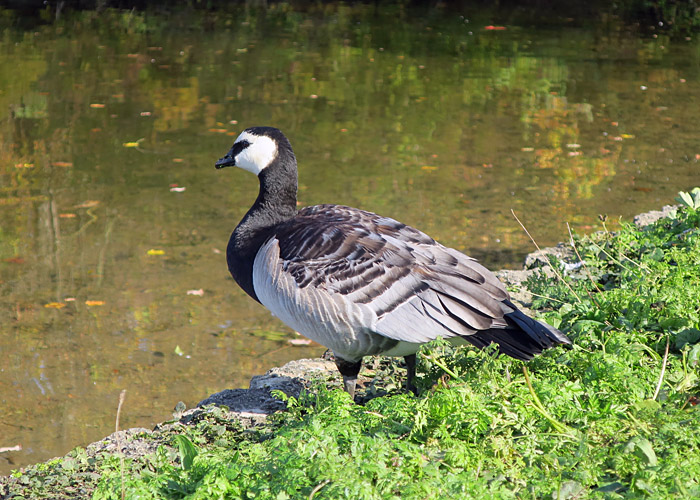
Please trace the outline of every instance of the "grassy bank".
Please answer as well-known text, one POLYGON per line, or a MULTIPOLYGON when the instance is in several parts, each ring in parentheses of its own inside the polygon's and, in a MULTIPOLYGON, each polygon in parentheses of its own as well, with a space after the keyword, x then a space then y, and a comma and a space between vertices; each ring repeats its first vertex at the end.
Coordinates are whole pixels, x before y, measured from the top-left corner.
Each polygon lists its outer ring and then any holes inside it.
MULTIPOLYGON (((104 499, 254 498, 258 499, 325 498, 379 499, 474 498, 700 498, 700 413, 697 406, 700 389, 700 190, 681 197, 682 206, 668 217, 642 229, 628 224, 615 234, 604 231, 574 240, 576 251, 586 266, 552 264, 564 277, 537 272, 526 284, 536 297, 533 306, 544 311, 543 317, 569 334, 575 345, 572 350, 554 349, 527 364, 482 352, 433 344, 423 354, 420 369, 420 398, 394 391, 358 406, 343 392, 320 383, 298 399, 288 399, 289 410, 272 416, 265 426, 246 430, 215 408, 193 420, 190 426, 151 435, 160 445, 157 452, 137 459, 108 453, 89 458, 83 450, 75 450, 69 458, 40 465, 0 480, 0 493, 9 498, 90 497, 104 499)), ((389 387, 398 385, 389 377, 383 381, 389 387)))

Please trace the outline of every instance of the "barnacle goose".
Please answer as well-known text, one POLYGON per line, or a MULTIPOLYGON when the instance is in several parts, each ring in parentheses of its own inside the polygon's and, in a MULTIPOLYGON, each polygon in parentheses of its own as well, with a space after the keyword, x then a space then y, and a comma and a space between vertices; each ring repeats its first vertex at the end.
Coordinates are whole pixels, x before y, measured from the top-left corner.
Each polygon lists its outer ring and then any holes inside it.
POLYGON ((408 367, 407 387, 414 392, 416 353, 421 345, 439 337, 458 343, 468 342, 481 348, 495 342, 502 353, 525 361, 554 345, 572 343, 560 330, 527 317, 511 301, 502 283, 491 272, 468 256, 442 245, 420 231, 387 217, 345 206, 326 204, 297 209, 297 163, 289 141, 277 128, 253 127, 242 132, 228 153, 216 163, 216 169, 235 165, 259 176, 259 196, 230 236, 227 251, 228 267, 234 279, 243 290, 290 327, 332 350, 346 390, 353 397, 363 357, 371 355, 404 356, 408 367))

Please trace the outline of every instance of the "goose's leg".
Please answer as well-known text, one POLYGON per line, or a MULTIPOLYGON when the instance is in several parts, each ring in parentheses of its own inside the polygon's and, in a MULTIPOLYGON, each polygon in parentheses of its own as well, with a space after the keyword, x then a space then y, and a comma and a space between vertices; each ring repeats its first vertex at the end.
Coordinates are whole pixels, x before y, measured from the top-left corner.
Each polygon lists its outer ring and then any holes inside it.
POLYGON ((413 379, 415 378, 416 368, 416 354, 412 354, 410 355, 404 356, 407 368, 407 389, 416 395, 418 395, 417 387, 413 383, 413 379))
POLYGON ((335 363, 339 371, 343 377, 344 387, 345 391, 354 399, 357 378, 362 365, 362 360, 356 361, 349 361, 339 358, 336 354, 335 359, 335 363))

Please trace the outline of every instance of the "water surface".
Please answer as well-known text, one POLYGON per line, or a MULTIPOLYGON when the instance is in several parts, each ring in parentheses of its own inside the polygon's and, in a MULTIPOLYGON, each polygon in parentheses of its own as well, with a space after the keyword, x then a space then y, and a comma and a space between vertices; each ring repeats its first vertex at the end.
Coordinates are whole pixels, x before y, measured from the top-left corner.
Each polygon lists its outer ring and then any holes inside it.
POLYGON ((512 208, 543 247, 567 239, 566 222, 581 233, 599 228, 598 214, 607 214, 610 222, 671 202, 677 191, 699 184, 700 126, 696 118, 700 93, 700 47, 696 41, 641 34, 617 26, 564 23, 556 29, 522 25, 491 26, 490 19, 463 13, 329 5, 306 13, 285 8, 161 16, 114 12, 88 13, 25 31, 6 27, 0 47, 0 428, 0 447, 22 445, 22 451, 0 454, 0 473, 55 456, 112 432, 119 391, 128 390, 121 425, 150 427, 168 418, 179 399, 191 406, 215 391, 246 386, 250 377, 288 360, 321 354, 321 346, 292 346, 295 335, 237 289, 227 272, 224 255, 228 235, 257 195, 256 178, 239 170, 216 171, 213 165, 245 126, 275 125, 289 136, 300 163, 300 203, 334 202, 359 207, 403 220, 495 268, 518 265, 533 246, 511 215, 512 208))

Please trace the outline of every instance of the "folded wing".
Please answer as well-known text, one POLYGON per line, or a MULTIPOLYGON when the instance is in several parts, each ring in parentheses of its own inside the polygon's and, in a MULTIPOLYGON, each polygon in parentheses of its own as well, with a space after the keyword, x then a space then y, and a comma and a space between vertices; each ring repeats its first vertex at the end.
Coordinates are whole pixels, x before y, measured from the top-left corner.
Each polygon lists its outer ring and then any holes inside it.
POLYGON ((316 330, 325 328, 322 337, 344 334, 352 336, 361 331, 372 332, 393 341, 424 343, 437 338, 462 337, 479 348, 495 342, 503 353, 524 361, 552 345, 571 342, 560 331, 526 316, 512 303, 502 283, 489 271, 472 258, 438 243, 424 233, 391 219, 368 212, 336 205, 319 205, 302 210, 297 217, 279 227, 274 236, 263 248, 255 261, 261 272, 256 275, 276 277, 256 282, 256 292, 277 304, 263 303, 291 326, 313 338, 319 332, 305 332, 303 328, 313 321, 316 330), (328 323, 319 327, 319 321, 328 323), (268 286, 267 291, 257 289, 268 286))

